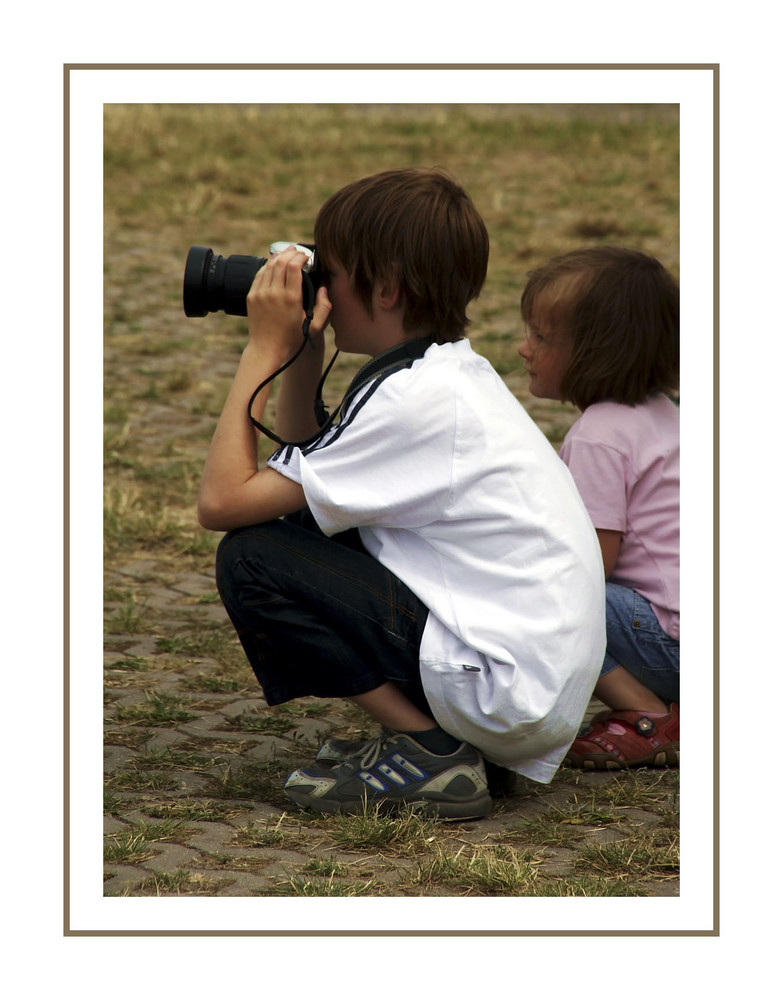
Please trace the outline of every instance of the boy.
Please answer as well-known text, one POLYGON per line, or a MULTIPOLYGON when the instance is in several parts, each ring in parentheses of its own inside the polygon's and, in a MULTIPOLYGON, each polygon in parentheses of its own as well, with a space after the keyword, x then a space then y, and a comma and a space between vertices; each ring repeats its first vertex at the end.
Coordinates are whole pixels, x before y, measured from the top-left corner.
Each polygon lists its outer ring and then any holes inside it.
MULTIPOLYGON (((545 783, 551 779, 580 724, 604 655, 603 582, 597 539, 567 469, 488 363, 473 352, 465 337, 467 304, 479 295, 486 273, 489 244, 485 226, 464 190, 438 171, 401 169, 370 176, 341 189, 324 204, 315 223, 315 240, 328 283, 319 291, 311 326, 317 350, 305 350, 280 379, 276 434, 305 444, 281 447, 259 471, 256 432, 248 418, 247 401, 256 386, 292 356, 301 339, 303 255, 292 248, 273 257, 257 274, 248 296, 249 338, 208 454, 198 507, 203 526, 228 531, 217 559, 218 588, 269 705, 307 695, 353 699, 382 726, 381 735, 358 750, 328 744, 320 762, 290 774, 284 790, 297 804, 327 813, 410 802, 446 819, 483 816, 491 809, 483 759, 545 783), (363 386, 344 406, 339 424, 318 434, 311 404, 323 363, 323 327, 331 321, 338 350, 388 357, 398 365, 363 386)), ((269 388, 257 394, 255 417, 263 416, 269 388)))

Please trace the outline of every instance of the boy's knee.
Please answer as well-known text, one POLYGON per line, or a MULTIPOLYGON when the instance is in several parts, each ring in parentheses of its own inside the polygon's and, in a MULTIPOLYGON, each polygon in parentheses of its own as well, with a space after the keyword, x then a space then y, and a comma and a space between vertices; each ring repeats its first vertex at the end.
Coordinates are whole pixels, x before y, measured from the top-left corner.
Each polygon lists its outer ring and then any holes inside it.
POLYGON ((221 540, 217 548, 215 564, 215 578, 218 591, 223 599, 228 592, 233 582, 236 563, 234 556, 238 550, 231 537, 235 532, 228 532, 221 540))
POLYGON ((247 561, 250 538, 247 533, 247 529, 240 528, 230 531, 221 539, 216 552, 215 574, 218 591, 225 601, 225 596, 235 590, 244 572, 244 567, 247 561))
POLYGON ((226 595, 237 592, 238 588, 263 582, 272 586, 278 568, 285 559, 285 546, 280 543, 285 541, 286 528, 283 521, 272 521, 248 527, 233 529, 221 539, 217 549, 215 574, 218 591, 225 602, 226 595))

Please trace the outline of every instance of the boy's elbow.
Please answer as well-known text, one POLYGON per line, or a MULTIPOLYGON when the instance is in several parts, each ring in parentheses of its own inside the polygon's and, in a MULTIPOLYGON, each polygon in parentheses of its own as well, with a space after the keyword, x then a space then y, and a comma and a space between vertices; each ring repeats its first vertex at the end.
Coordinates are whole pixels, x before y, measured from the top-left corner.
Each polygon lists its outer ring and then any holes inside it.
POLYGON ((228 520, 229 514, 224 501, 217 495, 202 490, 199 496, 197 506, 197 516, 200 526, 206 530, 219 531, 229 530, 228 520))
POLYGON ((307 506, 302 486, 272 470, 265 470, 263 474, 256 473, 244 483, 234 483, 228 487, 216 477, 201 484, 197 504, 197 516, 199 524, 205 529, 215 531, 226 531, 272 520, 307 506), (260 479, 261 474, 266 487, 262 489, 260 479))

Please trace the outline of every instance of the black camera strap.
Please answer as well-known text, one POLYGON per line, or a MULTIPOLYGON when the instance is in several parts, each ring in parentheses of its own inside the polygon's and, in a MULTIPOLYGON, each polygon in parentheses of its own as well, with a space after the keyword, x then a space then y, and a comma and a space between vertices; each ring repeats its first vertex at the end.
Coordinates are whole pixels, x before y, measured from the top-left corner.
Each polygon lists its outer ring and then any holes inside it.
POLYGON ((318 430, 307 439, 300 441, 285 441, 254 418, 251 411, 258 393, 270 382, 296 361, 309 341, 309 319, 305 319, 303 343, 291 359, 257 387, 248 404, 248 414, 251 421, 258 430, 280 445, 302 447, 315 441, 337 420, 355 395, 368 384, 382 375, 411 366, 415 360, 421 358, 433 342, 430 338, 416 338, 383 351, 368 362, 356 373, 339 405, 330 415, 322 398, 323 387, 340 351, 336 351, 322 375, 317 388, 314 406, 318 430))

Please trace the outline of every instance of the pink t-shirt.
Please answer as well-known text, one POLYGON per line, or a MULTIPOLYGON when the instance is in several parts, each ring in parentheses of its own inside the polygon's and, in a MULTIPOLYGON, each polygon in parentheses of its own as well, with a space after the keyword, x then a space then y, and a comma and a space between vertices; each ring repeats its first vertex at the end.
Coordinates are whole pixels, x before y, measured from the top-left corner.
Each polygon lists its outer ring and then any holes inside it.
POLYGON ((635 407, 605 401, 589 406, 569 430, 559 453, 570 469, 595 528, 623 532, 617 562, 609 581, 634 589, 649 601, 664 631, 679 640, 679 411, 673 402, 663 395, 654 395, 635 407))

